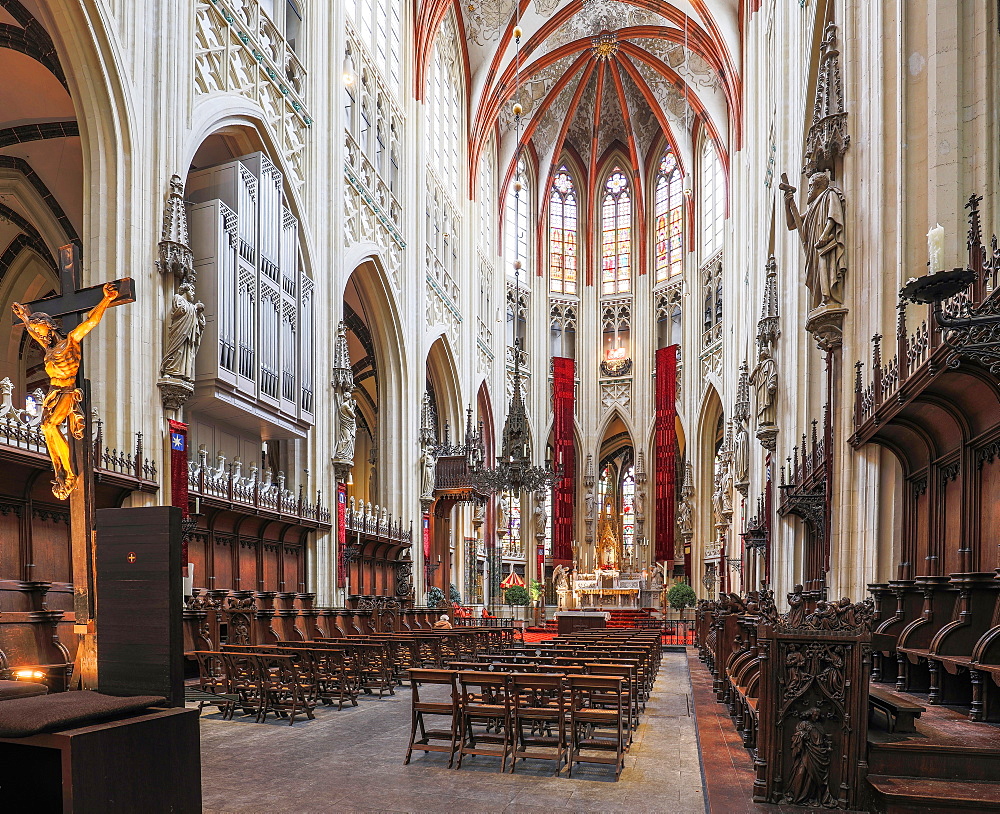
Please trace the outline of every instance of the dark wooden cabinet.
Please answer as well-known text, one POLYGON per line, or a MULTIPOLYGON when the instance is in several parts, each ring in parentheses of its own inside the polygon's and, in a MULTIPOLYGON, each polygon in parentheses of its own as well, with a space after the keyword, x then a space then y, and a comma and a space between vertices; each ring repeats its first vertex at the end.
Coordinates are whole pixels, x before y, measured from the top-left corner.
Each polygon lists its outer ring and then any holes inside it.
POLYGON ((76 814, 198 814, 201 810, 201 775, 198 709, 177 709, 152 710, 137 716, 23 738, 0 739, 0 797, 4 811, 76 814))

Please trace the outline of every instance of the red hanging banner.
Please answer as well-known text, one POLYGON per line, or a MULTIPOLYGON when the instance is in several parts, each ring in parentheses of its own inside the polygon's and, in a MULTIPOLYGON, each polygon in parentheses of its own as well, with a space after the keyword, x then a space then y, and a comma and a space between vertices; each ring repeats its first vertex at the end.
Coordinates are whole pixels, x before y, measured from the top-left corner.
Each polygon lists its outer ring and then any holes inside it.
MULTIPOLYGON (((182 517, 187 518, 189 514, 189 493, 187 445, 188 439, 188 424, 168 419, 170 439, 171 495, 171 505, 182 509, 182 517)), ((183 534, 181 558, 183 576, 188 576, 188 534, 183 534)))
POLYGON ((564 357, 553 357, 553 400, 554 420, 553 427, 554 467, 562 467, 563 477, 554 484, 552 518, 552 555, 554 561, 572 561, 573 555, 572 546, 574 522, 575 470, 574 423, 574 391, 575 363, 573 359, 564 357))
POLYGON ((676 418, 677 344, 656 350, 655 359, 655 508, 655 559, 659 562, 667 562, 668 571, 673 569, 676 510, 676 418))
POLYGON ((345 557, 346 541, 346 524, 347 490, 346 483, 337 483, 337 506, 336 511, 337 533, 337 586, 342 589, 346 584, 346 561, 345 557))

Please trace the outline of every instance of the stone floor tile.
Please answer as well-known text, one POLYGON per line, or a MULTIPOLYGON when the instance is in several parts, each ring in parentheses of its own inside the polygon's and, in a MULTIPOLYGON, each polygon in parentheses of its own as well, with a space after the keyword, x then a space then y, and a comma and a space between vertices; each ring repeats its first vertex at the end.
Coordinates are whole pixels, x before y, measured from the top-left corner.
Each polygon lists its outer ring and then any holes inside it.
POLYGON ((468 758, 460 771, 447 768, 448 755, 416 752, 408 767, 402 764, 409 733, 409 689, 398 689, 395 696, 361 698, 357 707, 317 709, 314 721, 253 723, 252 719, 226 721, 208 709, 202 715, 203 779, 206 812, 210 814, 316 814, 356 812, 431 812, 435 814, 516 811, 521 814, 565 812, 612 814, 616 812, 686 814, 705 811, 695 724, 687 702, 691 692, 687 660, 684 653, 667 653, 620 779, 615 783, 612 767, 578 763, 573 778, 553 776, 554 764, 547 761, 519 762, 516 774, 499 773, 499 760, 485 757, 468 758))

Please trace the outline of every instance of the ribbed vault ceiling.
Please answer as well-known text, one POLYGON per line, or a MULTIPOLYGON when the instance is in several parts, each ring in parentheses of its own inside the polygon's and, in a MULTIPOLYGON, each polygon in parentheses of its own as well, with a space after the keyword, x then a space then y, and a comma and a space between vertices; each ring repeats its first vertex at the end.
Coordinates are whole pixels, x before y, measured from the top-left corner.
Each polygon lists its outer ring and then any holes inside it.
MULTIPOLYGON (((419 23, 436 32, 452 13, 466 52, 470 110, 470 162, 474 168, 491 135, 498 137, 501 172, 505 183, 513 176, 516 143, 513 103, 522 105, 522 142, 535 154, 540 178, 548 177, 553 164, 565 152, 573 156, 591 181, 609 147, 620 149, 635 167, 645 170, 656 161, 662 135, 674 146, 683 167, 692 167, 692 137, 701 131, 714 138, 726 165, 730 148, 739 138, 740 80, 737 72, 739 35, 738 0, 512 0, 423 0, 419 23), (519 44, 513 36, 517 27, 522 30, 519 44)), ((433 38, 424 36, 428 54, 433 38)))

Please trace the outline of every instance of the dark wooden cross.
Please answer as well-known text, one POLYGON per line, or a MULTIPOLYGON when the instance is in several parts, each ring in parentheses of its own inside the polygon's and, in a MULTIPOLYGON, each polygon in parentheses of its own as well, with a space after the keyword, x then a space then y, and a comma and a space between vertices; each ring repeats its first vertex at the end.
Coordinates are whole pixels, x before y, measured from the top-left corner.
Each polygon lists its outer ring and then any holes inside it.
MULTIPOLYGON (((80 249, 74 244, 69 244, 59 248, 59 274, 61 285, 61 293, 53 295, 25 304, 32 312, 40 311, 54 318, 61 318, 63 332, 66 333, 79 325, 86 314, 103 299, 103 284, 84 288, 78 288, 81 277, 80 249)), ((118 285, 118 297, 111 303, 112 307, 135 302, 133 278, 127 277, 113 281, 118 285)), ((12 324, 21 325, 21 320, 14 314, 12 324)))
MULTIPOLYGON (((77 487, 70 496, 70 529, 75 618, 74 631, 79 637, 74 677, 79 677, 82 688, 95 689, 97 684, 97 649, 95 620, 96 598, 93 564, 94 557, 93 546, 95 525, 93 491, 93 479, 95 464, 91 427, 90 382, 85 378, 82 360, 76 379, 84 395, 81 409, 84 416, 84 437, 82 441, 69 439, 74 451, 74 467, 79 478, 77 487)), ((67 333, 79 325, 85 317, 103 298, 103 284, 84 288, 78 288, 81 278, 80 250, 74 243, 59 248, 59 275, 61 283, 61 293, 25 304, 32 313, 36 311, 61 319, 63 332, 67 333)), ((116 280, 118 295, 111 307, 135 302, 133 280, 127 277, 116 280)), ((15 325, 23 324, 15 314, 13 320, 15 325)))

